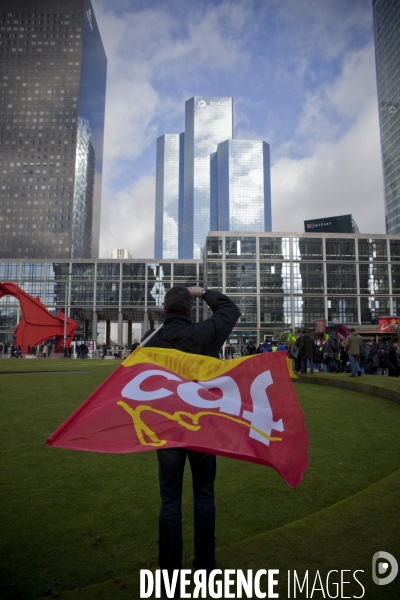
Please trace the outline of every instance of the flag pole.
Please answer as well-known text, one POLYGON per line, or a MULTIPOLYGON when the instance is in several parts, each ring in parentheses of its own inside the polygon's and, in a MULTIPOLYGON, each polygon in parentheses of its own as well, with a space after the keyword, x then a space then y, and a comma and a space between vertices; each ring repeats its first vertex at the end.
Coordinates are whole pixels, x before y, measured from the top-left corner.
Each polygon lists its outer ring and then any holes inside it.
POLYGON ((164 324, 165 323, 163 323, 156 328, 151 334, 144 339, 138 347, 140 348, 141 347, 145 346, 152 338, 155 334, 163 328, 164 324))

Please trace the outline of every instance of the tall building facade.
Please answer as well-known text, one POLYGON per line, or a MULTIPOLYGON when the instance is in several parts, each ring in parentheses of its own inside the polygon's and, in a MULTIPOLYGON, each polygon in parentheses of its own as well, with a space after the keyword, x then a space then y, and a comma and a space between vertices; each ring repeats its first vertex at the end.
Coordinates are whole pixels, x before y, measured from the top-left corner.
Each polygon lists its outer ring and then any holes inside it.
POLYGON ((99 251, 102 164, 107 60, 90 0, 3 0, 0 11, 0 151, 1 186, 0 193, 0 258, 98 258, 99 251))
POLYGON ((248 140, 230 139, 218 144, 217 152, 210 157, 211 184, 210 188, 211 200, 211 229, 215 231, 271 231, 272 227, 271 206, 270 159, 269 145, 265 141, 255 140, 248 140))
POLYGON ((183 218, 181 232, 183 249, 180 258, 201 258, 207 235, 210 229, 210 155, 216 151, 219 143, 233 137, 233 99, 229 97, 214 97, 196 96, 185 102, 185 126, 183 218))
POLYGON ((156 186, 155 221, 155 240, 154 245, 155 249, 154 258, 178 258, 178 242, 179 204, 182 193, 181 185, 183 177, 180 176, 181 166, 183 159, 183 146, 184 134, 165 134, 157 139, 156 186))
POLYGON ((375 46, 381 144, 384 180, 386 228, 387 233, 400 233, 400 2, 396 0, 373 0, 373 7, 375 46))

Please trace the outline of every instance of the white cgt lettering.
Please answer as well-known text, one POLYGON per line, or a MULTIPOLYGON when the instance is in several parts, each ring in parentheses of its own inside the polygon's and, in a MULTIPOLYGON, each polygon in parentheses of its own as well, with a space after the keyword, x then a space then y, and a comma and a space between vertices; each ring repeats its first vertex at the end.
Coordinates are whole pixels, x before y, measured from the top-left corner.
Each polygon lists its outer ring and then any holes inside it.
POLYGON ((161 370, 154 369, 143 372, 139 374, 128 383, 123 389, 121 393, 122 396, 131 400, 140 401, 149 401, 167 397, 175 393, 164 388, 159 388, 158 390, 150 391, 145 391, 140 388, 140 384, 147 379, 156 375, 164 377, 168 380, 181 382, 182 380, 175 375, 161 370))
MULTIPOLYGON (((131 400, 145 402, 165 398, 174 394, 174 392, 162 387, 156 390, 150 391, 142 390, 140 386, 146 379, 156 376, 160 376, 170 381, 179 382, 176 392, 184 402, 198 408, 218 409, 227 414, 240 415, 241 407, 241 397, 239 389, 236 383, 231 377, 223 376, 209 381, 189 382, 183 382, 181 378, 171 373, 157 369, 153 369, 137 374, 123 389, 120 395, 131 400), (216 388, 222 392, 222 396, 215 400, 207 400, 198 395, 201 389, 211 389, 216 388)), ((253 407, 253 411, 243 411, 243 418, 249 421, 253 427, 270 436, 273 429, 280 432, 284 430, 282 419, 274 422, 272 410, 266 390, 273 382, 270 371, 265 371, 257 376, 251 384, 250 391, 253 407)), ((248 436, 269 446, 269 440, 252 428, 248 436)))
POLYGON ((231 377, 223 376, 209 381, 189 382, 183 383, 178 386, 177 391, 182 400, 193 406, 201 408, 219 409, 223 412, 233 415, 239 415, 241 408, 241 398, 239 389, 235 381, 231 377), (201 389, 211 389, 218 388, 222 393, 222 397, 215 400, 207 400, 200 397, 199 393, 201 389))
MULTIPOLYGON (((250 390, 253 406, 253 411, 243 411, 243 417, 251 422, 252 426, 260 430, 268 435, 271 435, 271 430, 284 431, 282 419, 278 421, 274 421, 272 411, 266 390, 273 382, 270 371, 265 371, 257 376, 252 383, 250 390)), ((254 430, 250 430, 249 436, 269 446, 269 440, 254 430)))
POLYGON ((136 401, 150 401, 168 397, 175 392, 162 388, 151 391, 146 391, 141 389, 140 385, 147 379, 154 376, 161 376, 171 381, 176 381, 180 383, 177 387, 176 391, 180 398, 186 403, 199 408, 219 409, 228 414, 239 415, 241 408, 241 398, 239 388, 232 378, 225 376, 203 382, 187 382, 183 383, 181 379, 175 375, 158 369, 152 369, 139 374, 132 379, 122 390, 121 395, 126 398, 136 401), (222 393, 222 397, 215 400, 207 400, 202 398, 199 394, 201 389, 211 389, 218 388, 222 393))

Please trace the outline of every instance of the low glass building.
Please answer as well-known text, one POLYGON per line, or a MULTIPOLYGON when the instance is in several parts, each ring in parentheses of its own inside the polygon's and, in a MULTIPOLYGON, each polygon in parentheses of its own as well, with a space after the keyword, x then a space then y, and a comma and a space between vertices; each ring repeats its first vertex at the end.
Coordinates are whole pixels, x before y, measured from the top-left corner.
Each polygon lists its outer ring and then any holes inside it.
MULTIPOLYGON (((30 261, 4 260, 0 261, 0 282, 12 281, 34 297, 38 296, 50 311, 64 310, 66 303, 68 315, 79 323, 76 335, 100 343, 109 342, 111 324, 116 322, 118 329, 118 344, 132 344, 132 326, 140 324, 141 333, 161 322, 164 294, 173 284, 198 285, 224 292, 232 298, 241 309, 241 317, 230 339, 238 351, 250 335, 260 341, 264 336, 305 327, 314 328, 316 321, 323 319, 329 329, 341 324, 356 327, 361 334, 378 336, 379 316, 400 316, 400 235, 337 234, 218 232, 211 232, 207 239, 204 259, 166 260, 146 259, 30 261)), ((10 296, 0 299, 0 342, 12 341, 12 334, 21 317, 17 301, 10 296)), ((193 318, 200 321, 209 316, 208 308, 197 300, 193 318)))

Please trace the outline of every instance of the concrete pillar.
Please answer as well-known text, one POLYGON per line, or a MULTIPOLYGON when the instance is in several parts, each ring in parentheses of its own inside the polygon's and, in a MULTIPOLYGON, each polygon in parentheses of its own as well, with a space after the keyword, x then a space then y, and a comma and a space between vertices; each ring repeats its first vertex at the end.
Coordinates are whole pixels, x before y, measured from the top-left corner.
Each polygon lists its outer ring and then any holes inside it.
POLYGON ((110 342, 111 334, 110 336, 111 328, 111 324, 110 320, 106 320, 106 342, 107 348, 110 344, 110 342))
POLYGON ((94 350, 98 349, 97 348, 97 334, 98 320, 98 316, 96 312, 93 312, 92 334, 93 335, 94 345, 94 350))
POLYGON ((118 314, 118 347, 122 347, 123 345, 123 315, 120 311, 118 314))
POLYGON ((143 326, 143 336, 148 330, 149 326, 148 313, 146 312, 144 313, 143 326))
POLYGON ((128 349, 130 349, 132 345, 132 320, 128 320, 128 338, 127 343, 128 349))

